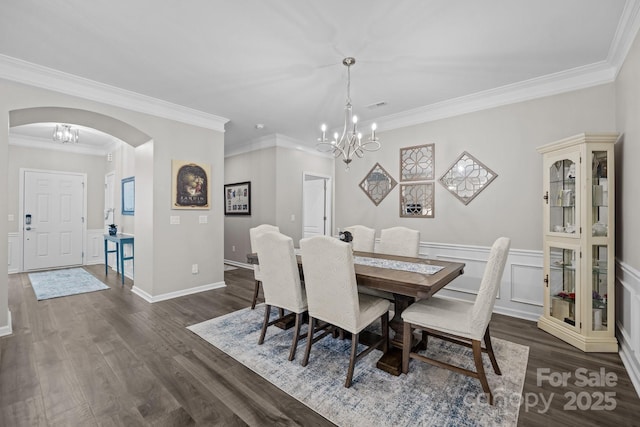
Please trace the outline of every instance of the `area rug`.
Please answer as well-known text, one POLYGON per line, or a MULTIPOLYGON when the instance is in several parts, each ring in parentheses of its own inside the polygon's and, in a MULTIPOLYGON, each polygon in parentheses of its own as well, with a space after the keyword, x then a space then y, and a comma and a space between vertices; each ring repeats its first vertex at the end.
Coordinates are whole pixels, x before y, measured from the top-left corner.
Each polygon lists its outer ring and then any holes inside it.
POLYGON ((42 300, 109 289, 110 288, 82 268, 72 268, 70 269, 65 269, 31 273, 28 274, 30 281, 35 293, 37 300, 42 300))
MULTIPOLYGON (((498 339, 493 340, 494 351, 503 375, 495 375, 486 356, 485 367, 489 383, 495 398, 495 406, 488 405, 479 381, 447 370, 412 360, 409 374, 395 377, 374 367, 382 353, 376 349, 356 364, 352 387, 344 388, 351 344, 349 340, 339 340, 328 337, 314 344, 307 367, 300 366, 306 340, 299 345, 295 360, 290 363, 287 359, 293 331, 269 327, 263 346, 257 344, 265 305, 260 305, 255 310, 245 309, 187 327, 193 332, 335 424, 342 426, 516 426, 529 352, 529 347, 498 339)), ((471 350, 436 338, 430 338, 427 353, 432 357, 470 369, 475 370, 471 350)))

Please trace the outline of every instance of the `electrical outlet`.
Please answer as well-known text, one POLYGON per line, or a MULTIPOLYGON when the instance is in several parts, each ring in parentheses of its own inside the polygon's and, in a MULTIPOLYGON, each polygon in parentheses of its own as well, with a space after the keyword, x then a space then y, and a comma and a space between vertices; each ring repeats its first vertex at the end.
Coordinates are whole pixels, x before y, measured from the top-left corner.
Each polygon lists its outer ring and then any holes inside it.
POLYGON ((180 216, 170 216, 170 224, 172 225, 176 225, 180 224, 180 216))
POLYGON ((202 215, 200 216, 199 217, 199 224, 207 224, 208 222, 208 216, 206 215, 202 215))
POLYGON ((236 250, 236 246, 234 245, 232 245, 232 252, 235 252, 236 250))
POLYGON ((199 272, 198 268, 198 264, 192 264, 192 274, 198 274, 199 272))

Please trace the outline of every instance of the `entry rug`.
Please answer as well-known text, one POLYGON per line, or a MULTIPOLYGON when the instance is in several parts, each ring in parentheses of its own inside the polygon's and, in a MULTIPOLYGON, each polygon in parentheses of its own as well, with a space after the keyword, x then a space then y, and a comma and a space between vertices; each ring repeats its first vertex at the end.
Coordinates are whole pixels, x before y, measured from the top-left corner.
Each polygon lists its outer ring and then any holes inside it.
MULTIPOLYGON (((357 362, 351 388, 343 388, 348 366, 351 341, 326 337, 313 345, 307 367, 301 367, 306 339, 299 344, 294 362, 287 361, 293 330, 284 331, 273 326, 269 328, 263 345, 257 345, 265 306, 260 304, 255 310, 245 309, 187 327, 192 331, 332 422, 340 426, 516 426, 528 359, 529 347, 498 339, 491 340, 503 376, 495 375, 485 354, 485 370, 496 401, 495 407, 488 405, 478 380, 411 359, 409 374, 396 377, 377 369, 375 365, 382 353, 376 349, 357 362)), ((470 349, 430 337, 427 353, 432 357, 473 370, 475 367, 470 349)))
POLYGON ((65 269, 31 273, 28 274, 30 281, 35 293, 37 300, 42 300, 84 293, 109 289, 109 287, 82 268, 74 268, 70 269, 65 269))

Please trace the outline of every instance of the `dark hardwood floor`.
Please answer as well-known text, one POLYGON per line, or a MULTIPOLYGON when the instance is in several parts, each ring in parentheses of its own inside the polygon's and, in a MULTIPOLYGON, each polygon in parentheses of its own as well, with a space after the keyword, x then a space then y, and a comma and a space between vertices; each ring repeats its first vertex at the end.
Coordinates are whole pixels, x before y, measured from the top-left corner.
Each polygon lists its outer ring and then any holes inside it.
MULTIPOLYGON (((86 269, 111 286, 110 290, 37 302, 26 274, 9 275, 9 305, 13 318, 14 334, 0 339, 0 426, 80 426, 103 425, 107 426, 274 425, 324 426, 333 424, 187 330, 187 326, 249 306, 253 289, 253 271, 241 269, 225 272, 227 287, 150 305, 132 293, 129 279, 122 288, 115 274, 104 277, 104 266, 96 265, 86 269)), ((640 401, 617 354, 590 354, 584 353, 539 330, 534 323, 494 314, 491 335, 530 346, 530 353, 523 396, 530 406, 521 406, 518 424, 523 426, 586 425, 639 425, 640 401), (616 386, 581 387, 575 378, 576 368, 584 368, 587 375, 602 371, 617 378, 616 386), (553 386, 547 381, 537 384, 537 369, 548 369, 549 374, 568 372, 572 375, 565 386, 553 386), (598 393, 608 397, 598 405, 614 410, 597 410, 598 393), (540 397, 551 404, 547 410, 540 397), (571 393, 575 393, 576 401, 571 403, 571 393)))

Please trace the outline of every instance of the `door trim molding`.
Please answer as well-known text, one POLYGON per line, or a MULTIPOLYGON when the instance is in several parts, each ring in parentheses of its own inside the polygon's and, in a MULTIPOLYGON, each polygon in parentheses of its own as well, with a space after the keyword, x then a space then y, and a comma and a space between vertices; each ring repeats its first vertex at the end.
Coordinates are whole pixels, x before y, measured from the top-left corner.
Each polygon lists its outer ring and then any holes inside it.
POLYGON ((87 173, 66 171, 52 170, 29 168, 19 168, 19 181, 18 194, 19 198, 18 205, 18 235, 22 250, 19 255, 19 261, 20 271, 24 272, 24 201, 24 178, 26 172, 31 172, 50 173, 81 176, 84 182, 83 189, 83 210, 82 215, 84 219, 82 226, 82 265, 85 265, 86 261, 85 255, 87 250, 86 246, 87 226, 88 221, 87 214, 87 173))
POLYGON ((334 181, 331 175, 306 171, 302 171, 302 186, 301 226, 302 224, 301 234, 304 238, 304 228, 305 224, 304 211, 304 200, 305 182, 307 177, 316 177, 327 180, 327 189, 329 192, 328 199, 330 203, 330 206, 327 213, 328 215, 326 235, 331 236, 333 234, 335 211, 334 204, 334 181))

